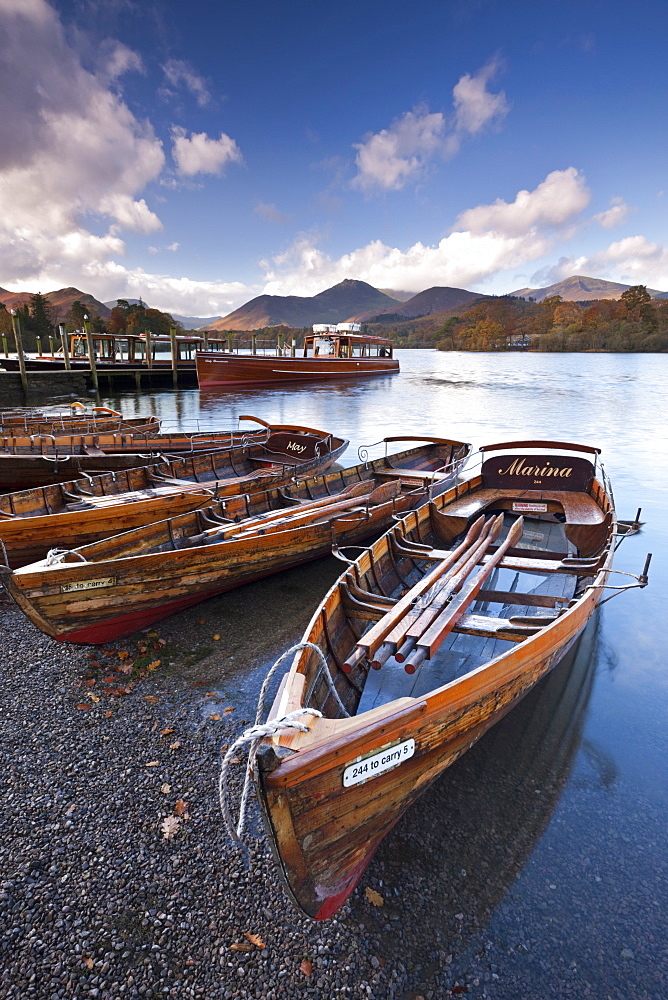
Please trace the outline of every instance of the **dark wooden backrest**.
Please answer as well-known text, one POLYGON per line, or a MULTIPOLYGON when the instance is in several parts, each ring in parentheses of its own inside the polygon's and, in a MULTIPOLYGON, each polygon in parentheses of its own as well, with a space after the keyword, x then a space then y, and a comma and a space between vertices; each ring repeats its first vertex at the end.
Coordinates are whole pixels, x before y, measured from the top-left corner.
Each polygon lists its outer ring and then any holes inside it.
POLYGON ((484 487, 499 489, 520 489, 533 490, 546 489, 554 491, 589 492, 594 476, 594 465, 589 461, 582 458, 558 455, 534 454, 523 455, 513 454, 505 454, 487 459, 483 464, 481 472, 484 487))
POLYGON ((304 460, 314 458, 319 454, 323 454, 328 449, 325 440, 316 436, 286 432, 277 432, 271 434, 264 445, 258 449, 258 453, 265 451, 271 454, 277 454, 289 456, 298 460, 304 460))

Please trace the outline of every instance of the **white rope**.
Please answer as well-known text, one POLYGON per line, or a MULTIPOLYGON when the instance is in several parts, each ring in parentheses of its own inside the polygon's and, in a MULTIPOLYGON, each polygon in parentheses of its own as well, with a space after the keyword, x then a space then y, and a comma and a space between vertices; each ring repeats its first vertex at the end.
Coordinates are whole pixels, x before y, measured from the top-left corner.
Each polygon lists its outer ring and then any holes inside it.
POLYGON ((54 548, 54 549, 49 550, 45 560, 46 566, 50 566, 62 563, 64 556, 69 555, 75 556, 82 562, 87 563, 88 561, 79 551, 67 549, 54 548))
POLYGON ((309 726, 299 719, 307 715, 317 718, 322 718, 322 712, 309 708, 300 708, 283 717, 260 723, 264 714, 266 694, 271 680, 279 666, 290 656, 303 649, 310 649, 319 655, 330 690, 344 715, 350 717, 340 699, 324 655, 318 646, 310 642, 302 642, 291 647, 282 654, 268 672, 260 691, 254 725, 243 732, 228 749, 222 761, 218 785, 219 802, 226 829, 230 838, 240 844, 243 831, 255 760, 260 742, 267 737, 283 731, 296 730, 303 733, 309 732, 309 726), (229 801, 228 784, 228 774, 231 762, 237 751, 246 744, 250 744, 245 771, 244 783, 239 803, 237 823, 233 819, 229 801))

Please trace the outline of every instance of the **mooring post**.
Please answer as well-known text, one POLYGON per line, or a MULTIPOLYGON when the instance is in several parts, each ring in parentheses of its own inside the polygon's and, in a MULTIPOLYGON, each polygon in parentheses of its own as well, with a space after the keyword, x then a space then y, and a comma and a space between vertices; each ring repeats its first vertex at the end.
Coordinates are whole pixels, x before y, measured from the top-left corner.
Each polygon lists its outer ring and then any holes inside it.
POLYGON ((9 358, 8 343, 7 337, 3 334, 2 339, 3 350, 6 358, 9 358))
POLYGON ((233 335, 231 331, 227 331, 227 337, 228 351, 229 353, 233 353, 233 335))
POLYGON ((176 336, 177 332, 175 327, 170 327, 169 335, 170 335, 171 354, 172 366, 172 377, 173 385, 176 387, 178 383, 178 348, 176 336))
POLYGON ((208 352, 209 348, 209 331, 207 330, 202 331, 203 345, 203 350, 208 352))
POLYGON ((146 349, 146 361, 148 369, 152 370, 153 366, 152 347, 152 343, 151 332, 147 327, 145 331, 146 349))
POLYGON ((20 375, 23 389, 26 397, 28 396, 28 383, 26 371, 20 323, 16 310, 11 309, 12 325, 16 346, 20 375))
POLYGON ((277 338, 277 355, 282 357, 283 353, 283 334, 279 332, 277 338))
POLYGON ((291 357, 295 358, 296 354, 296 342, 295 338, 292 339, 291 348, 291 357))
POLYGON ((67 334, 64 324, 59 324, 59 331, 63 352, 65 370, 71 370, 69 353, 67 341, 67 334))
POLYGON ((84 327, 86 338, 88 355, 94 389, 99 393, 99 386, 94 347, 90 322, 88 316, 84 314, 84 327))
POLYGON ((251 351, 252 355, 256 355, 257 353, 256 338, 256 334, 252 332, 251 337, 251 351))

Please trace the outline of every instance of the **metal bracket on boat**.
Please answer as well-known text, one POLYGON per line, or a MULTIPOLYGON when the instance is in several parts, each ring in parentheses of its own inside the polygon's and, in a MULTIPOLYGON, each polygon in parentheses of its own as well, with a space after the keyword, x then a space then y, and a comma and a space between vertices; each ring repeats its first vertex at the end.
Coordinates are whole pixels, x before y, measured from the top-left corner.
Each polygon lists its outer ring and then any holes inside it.
POLYGON ((640 516, 642 508, 638 508, 635 518, 632 520, 627 520, 617 519, 617 530, 614 535, 619 539, 615 546, 615 551, 624 539, 639 532, 644 523, 640 521, 640 516))
POLYGON ((344 553, 344 551, 355 551, 359 553, 366 551, 366 548, 362 546, 349 546, 339 547, 336 541, 336 537, 334 527, 332 527, 332 533, 333 537, 332 544, 332 555, 350 566, 354 565, 355 559, 348 558, 344 553))
POLYGON ((648 553, 642 572, 638 575, 627 572, 612 569, 610 572, 629 577, 637 581, 636 583, 617 586, 608 584, 602 585, 589 585, 585 590, 612 590, 615 591, 598 604, 599 607, 621 593, 633 589, 641 589, 647 586, 649 581, 648 576, 649 567, 652 557, 652 553, 648 553))

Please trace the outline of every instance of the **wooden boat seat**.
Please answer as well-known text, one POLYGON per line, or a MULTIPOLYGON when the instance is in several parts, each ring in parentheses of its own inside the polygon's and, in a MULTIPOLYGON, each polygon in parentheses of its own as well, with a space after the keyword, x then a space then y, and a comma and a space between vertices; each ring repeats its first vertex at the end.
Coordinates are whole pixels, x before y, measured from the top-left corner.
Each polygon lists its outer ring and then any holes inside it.
POLYGON ((529 503, 551 502, 561 506, 569 524, 600 524, 604 519, 603 511, 591 496, 580 492, 512 489, 501 491, 497 489, 484 488, 454 500, 447 506, 447 514, 469 518, 485 509, 492 501, 496 507, 501 507, 505 501, 523 501, 529 503))
POLYGON ((426 470, 403 468, 386 468, 378 471, 377 475, 383 477, 393 479, 401 479, 441 481, 450 477, 452 473, 443 473, 426 470))

